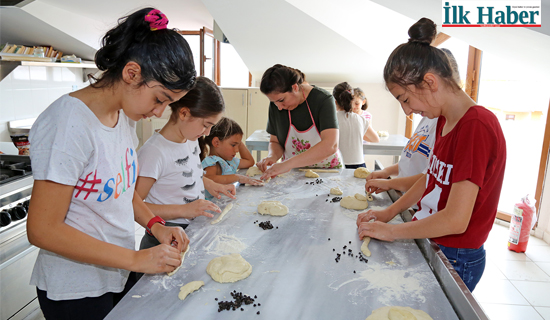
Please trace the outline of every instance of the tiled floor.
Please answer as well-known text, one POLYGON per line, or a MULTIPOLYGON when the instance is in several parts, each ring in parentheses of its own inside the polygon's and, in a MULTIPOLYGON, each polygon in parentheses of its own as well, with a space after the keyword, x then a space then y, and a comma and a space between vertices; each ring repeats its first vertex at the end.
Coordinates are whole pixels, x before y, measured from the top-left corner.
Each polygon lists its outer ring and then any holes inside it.
POLYGON ((534 236, 530 238, 527 249, 525 253, 516 253, 507 249, 508 230, 506 226, 495 224, 485 245, 487 253, 487 262, 485 271, 483 276, 473 293, 490 319, 507 320, 550 320, 550 245, 534 236))

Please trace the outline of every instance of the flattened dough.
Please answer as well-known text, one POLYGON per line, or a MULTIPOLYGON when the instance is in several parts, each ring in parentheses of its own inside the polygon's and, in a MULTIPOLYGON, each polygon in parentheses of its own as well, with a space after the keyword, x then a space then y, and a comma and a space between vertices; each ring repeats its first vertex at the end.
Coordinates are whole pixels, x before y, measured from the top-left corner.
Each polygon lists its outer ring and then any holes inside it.
POLYGON ((434 320, 426 312, 408 307, 392 306, 384 306, 373 311, 371 315, 366 318, 366 320, 434 320))
MULTIPOLYGON (((315 168, 317 169, 313 169, 314 170, 317 172, 330 173, 337 173, 341 172, 337 169, 319 169, 315 168)), ((299 171, 305 171, 312 170, 312 169, 299 169, 299 171)))
POLYGON ((181 262, 180 266, 179 266, 174 270, 172 272, 168 272, 167 274, 168 276, 172 276, 174 274, 180 269, 183 264, 186 253, 189 251, 190 247, 190 245, 188 245, 187 249, 183 252, 180 254, 181 258, 181 262))
POLYGON ((221 283, 225 283, 234 282, 247 278, 251 273, 252 267, 241 255, 237 253, 233 253, 233 254, 217 257, 211 260, 206 268, 206 272, 211 276, 214 281, 221 283))
POLYGON ((305 173, 305 177, 312 178, 319 178, 319 175, 318 174, 311 170, 307 170, 305 173))
POLYGON ((350 209, 359 210, 363 210, 367 208, 368 207, 368 203, 365 198, 365 201, 358 200, 357 197, 355 197, 359 194, 356 194, 356 196, 350 196, 343 197, 340 202, 340 205, 345 208, 350 209))
POLYGON ((258 211, 260 214, 267 215, 265 214, 276 216, 283 216, 289 213, 289 209, 279 201, 262 201, 258 206, 258 211))
POLYGON ((168 277, 169 276, 172 276, 174 274, 180 269, 183 264, 184 259, 186 254, 189 250, 190 249, 190 245, 188 245, 187 249, 185 251, 180 253, 181 260, 181 264, 177 268, 170 272, 167 272, 168 277))
POLYGON ((252 177, 256 175, 260 175, 263 174, 257 166, 253 166, 249 168, 246 173, 247 176, 252 177))
POLYGON ((343 192, 339 187, 335 187, 330 189, 330 193, 334 195, 342 195, 343 193, 343 192))
POLYGON ((224 209, 221 213, 219 217, 215 220, 211 222, 212 225, 215 224, 219 223, 228 212, 232 209, 233 205, 234 204, 230 202, 224 209))
POLYGON ((370 257, 371 255, 371 253, 369 249, 368 248, 369 243, 371 239, 370 237, 364 237, 363 239, 363 243, 361 247, 361 251, 365 256, 370 257))
POLYGON ((371 172, 367 169, 363 167, 359 167, 361 168, 357 168, 354 172, 354 177, 358 178, 362 178, 363 179, 367 177, 370 173, 371 172))
POLYGON ((179 292, 178 297, 180 300, 184 300, 189 294, 197 290, 203 286, 205 282, 201 281, 192 281, 181 287, 179 292))
POLYGON ((354 196, 357 200, 362 201, 367 201, 367 197, 364 195, 357 193, 354 196))

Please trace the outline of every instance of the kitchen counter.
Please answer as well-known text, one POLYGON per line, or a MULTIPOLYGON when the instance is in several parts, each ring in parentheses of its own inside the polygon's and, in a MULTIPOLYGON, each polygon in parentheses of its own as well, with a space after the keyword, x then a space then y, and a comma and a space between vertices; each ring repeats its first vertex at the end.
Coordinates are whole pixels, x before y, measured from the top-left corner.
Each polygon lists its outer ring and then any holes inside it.
MULTIPOLYGON (((408 306, 426 311, 434 319, 459 319, 428 263, 414 240, 384 242, 373 239, 369 246, 372 254, 367 263, 359 259, 361 242, 356 233, 356 216, 360 211, 344 209, 336 202, 330 204, 329 188, 339 186, 346 196, 364 191, 364 179, 353 178, 353 170, 344 170, 340 173, 320 173, 323 183, 315 183, 316 179, 305 178, 304 173, 294 170, 270 181, 265 187, 239 186, 236 200, 233 208, 219 224, 211 225, 211 220, 201 216, 195 219, 186 231, 191 241, 190 249, 181 269, 171 277, 161 274, 144 276, 105 319, 179 319, 189 317, 196 319, 365 319, 373 310, 386 305, 408 306), (233 283, 220 284, 212 280, 204 270, 212 258, 238 251, 253 267, 252 274, 246 279, 233 283), (218 301, 233 301, 229 293, 235 291, 254 297, 261 306, 243 305, 243 310, 218 312, 218 301), (278 200, 289 207, 290 213, 284 217, 263 216, 256 213, 257 205, 263 200, 278 200), (180 286, 194 280, 203 280, 205 285, 182 301, 177 298, 180 286), (270 230, 262 230, 257 224, 269 220, 275 227, 270 230), (334 261, 338 253, 342 254, 339 262, 334 261), (354 257, 348 255, 350 248, 354 257)), ((374 196, 369 208, 386 207, 392 203, 387 193, 374 196)), ((219 204, 222 209, 231 201, 225 197, 219 204)), ((390 223, 403 223, 402 217, 398 216, 390 223)), ((451 277, 452 285, 458 287, 451 277)))
MULTIPOLYGON (((386 137, 381 137, 380 142, 376 143, 363 141, 363 154, 368 155, 387 155, 394 156, 394 163, 397 163, 403 149, 406 145, 409 139, 402 135, 397 135, 393 134, 386 137)), ((268 151, 269 139, 270 135, 264 130, 257 130, 247 138, 245 144, 250 151, 257 151, 257 162, 261 161, 260 151, 268 151)))

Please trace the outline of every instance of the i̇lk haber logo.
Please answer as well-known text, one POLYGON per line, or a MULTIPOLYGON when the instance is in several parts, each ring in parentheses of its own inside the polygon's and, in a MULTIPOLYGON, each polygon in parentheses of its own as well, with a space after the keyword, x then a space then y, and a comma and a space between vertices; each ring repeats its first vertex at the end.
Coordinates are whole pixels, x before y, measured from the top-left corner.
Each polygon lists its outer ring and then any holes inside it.
POLYGON ((456 1, 448 1, 443 0, 442 13, 443 20, 442 27, 541 27, 541 18, 542 14, 540 1, 456 1))

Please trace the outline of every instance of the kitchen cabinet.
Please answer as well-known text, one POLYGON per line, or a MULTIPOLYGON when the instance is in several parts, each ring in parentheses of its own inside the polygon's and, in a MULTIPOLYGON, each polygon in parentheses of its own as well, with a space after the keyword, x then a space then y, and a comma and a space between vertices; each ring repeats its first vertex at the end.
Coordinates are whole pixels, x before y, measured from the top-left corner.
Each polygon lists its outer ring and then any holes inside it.
POLYGON ((246 88, 242 89, 234 88, 223 88, 221 89, 225 104, 225 116, 237 122, 241 127, 243 131, 243 142, 245 141, 247 136, 248 103, 248 91, 246 88))

